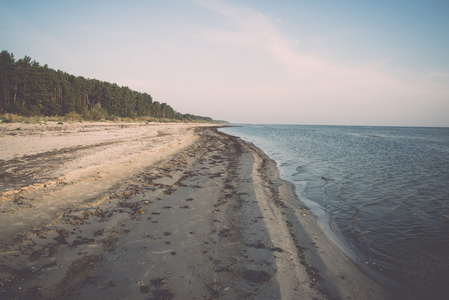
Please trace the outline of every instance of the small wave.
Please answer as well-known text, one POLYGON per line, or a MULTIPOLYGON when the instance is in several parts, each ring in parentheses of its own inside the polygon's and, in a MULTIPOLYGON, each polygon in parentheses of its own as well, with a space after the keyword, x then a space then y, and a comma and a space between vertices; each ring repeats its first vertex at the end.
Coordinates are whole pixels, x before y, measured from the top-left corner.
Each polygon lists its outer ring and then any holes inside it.
MULTIPOLYGON (((445 128, 358 127, 354 126, 298 126, 277 126, 242 127, 231 130, 248 137, 278 163, 281 174, 285 174, 285 179, 294 183, 298 195, 315 214, 331 222, 332 226, 329 231, 335 232, 366 262, 382 271, 388 279, 394 278, 405 284, 410 291, 427 290, 439 276, 449 282, 449 193, 447 186, 449 179, 449 130, 445 128), (415 276, 420 272, 426 276, 422 278, 415 276)), ((445 284, 435 284, 435 291, 449 291, 445 284)))

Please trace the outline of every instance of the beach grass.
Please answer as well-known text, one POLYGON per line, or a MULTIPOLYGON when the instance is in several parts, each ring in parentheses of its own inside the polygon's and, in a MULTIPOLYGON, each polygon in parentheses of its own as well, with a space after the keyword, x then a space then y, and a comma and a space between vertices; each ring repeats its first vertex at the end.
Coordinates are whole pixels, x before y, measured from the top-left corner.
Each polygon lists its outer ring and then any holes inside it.
POLYGON ((190 121, 173 119, 163 118, 159 118, 144 116, 140 116, 135 118, 125 117, 109 116, 105 118, 97 119, 92 119, 89 115, 83 114, 82 115, 74 112, 72 112, 62 116, 24 116, 8 113, 0 114, 0 124, 12 123, 35 124, 44 124, 44 125, 48 122, 62 122, 69 123, 80 122, 78 123, 87 122, 96 122, 119 123, 207 123, 206 121, 200 120, 194 120, 190 121))

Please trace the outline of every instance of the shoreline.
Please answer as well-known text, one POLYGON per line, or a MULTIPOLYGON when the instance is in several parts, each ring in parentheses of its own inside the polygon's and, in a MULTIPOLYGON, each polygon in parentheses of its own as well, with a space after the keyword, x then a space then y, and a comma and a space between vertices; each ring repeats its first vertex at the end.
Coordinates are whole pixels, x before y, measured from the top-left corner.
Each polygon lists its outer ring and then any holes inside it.
MULTIPOLYGON (((329 298, 337 298, 355 297, 355 299, 379 299, 386 299, 393 298, 393 294, 384 286, 374 280, 376 274, 372 274, 359 262, 353 260, 338 243, 336 243, 321 224, 310 208, 304 203, 299 200, 296 194, 294 185, 290 182, 281 178, 275 161, 269 157, 259 148, 256 145, 242 141, 262 158, 266 167, 260 170, 261 174, 269 174, 267 178, 275 179, 277 185, 282 187, 278 193, 282 195, 279 200, 274 201, 277 207, 283 210, 282 215, 286 216, 284 220, 289 228, 290 238, 295 242, 298 252, 304 252, 305 260, 300 262, 307 267, 305 269, 318 269, 316 275, 320 278, 322 287, 326 291, 329 298), (303 247, 302 245, 313 245, 310 247, 303 247), (296 226, 289 226, 295 221, 296 226), (352 282, 348 285, 347 279, 352 282)), ((394 298, 398 299, 396 294, 394 298)))
MULTIPOLYGON (((359 269, 325 233, 309 210, 298 201, 291 184, 281 179, 275 163, 258 148, 214 129, 219 126, 182 125, 157 125, 153 124, 81 133, 74 131, 50 137, 55 140, 76 136, 82 144, 60 149, 47 148, 39 153, 31 153, 0 161, 3 169, 16 167, 17 175, 3 187, 1 203, 2 226, 10 229, 1 232, 0 296, 25 298, 32 295, 38 298, 59 297, 133 298, 178 299, 192 298, 227 299, 245 298, 308 299, 350 298, 357 299, 385 299, 392 296, 359 269), (36 222, 23 222, 29 217, 36 222), (33 174, 25 173, 31 169, 33 174)), ((2 135, 3 142, 22 137, 2 135)), ((37 134, 45 141, 46 131, 37 134)))
MULTIPOLYGON (((295 206, 297 201, 305 208, 310 211, 314 218, 314 220, 319 228, 335 246, 339 248, 350 260, 358 268, 366 275, 391 293, 395 294, 395 299, 399 299, 411 297, 410 291, 408 291, 404 284, 392 278, 385 277, 385 275, 365 264, 355 252, 346 245, 342 237, 337 233, 333 231, 329 222, 329 218, 326 214, 322 207, 318 204, 310 200, 304 201, 297 196, 295 184, 282 176, 281 171, 278 167, 279 162, 267 155, 262 148, 260 148, 252 142, 243 140, 238 136, 233 135, 220 130, 223 133, 239 139, 257 152, 261 156, 266 158, 274 165, 273 168, 277 169, 277 176, 288 185, 291 185, 294 195, 292 196, 293 202, 291 205, 295 206), (400 297, 396 292, 392 292, 393 290, 397 291, 398 289, 406 292, 408 296, 404 295, 400 297)), ((239 126, 230 126, 233 127, 241 127, 239 126)))

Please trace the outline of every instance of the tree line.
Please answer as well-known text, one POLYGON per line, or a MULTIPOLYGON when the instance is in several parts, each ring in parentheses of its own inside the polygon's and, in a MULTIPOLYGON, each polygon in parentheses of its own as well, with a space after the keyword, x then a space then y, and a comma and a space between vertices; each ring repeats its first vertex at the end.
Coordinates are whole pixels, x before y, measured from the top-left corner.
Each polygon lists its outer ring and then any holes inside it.
POLYGON ((3 50, 0 54, 0 113, 10 113, 25 116, 62 116, 75 113, 81 115, 88 116, 92 119, 101 119, 109 117, 137 118, 143 116, 184 121, 200 121, 213 122, 211 118, 176 112, 170 105, 153 100, 150 94, 134 91, 127 87, 120 86, 116 84, 72 75, 62 71, 49 68, 47 64, 41 65, 27 56, 16 61, 13 54, 3 50))

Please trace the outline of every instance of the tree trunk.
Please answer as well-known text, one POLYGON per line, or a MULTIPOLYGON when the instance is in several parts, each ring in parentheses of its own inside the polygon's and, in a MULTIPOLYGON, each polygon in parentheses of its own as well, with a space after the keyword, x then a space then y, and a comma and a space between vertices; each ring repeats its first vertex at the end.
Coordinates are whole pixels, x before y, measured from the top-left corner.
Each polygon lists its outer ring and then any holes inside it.
POLYGON ((17 84, 16 82, 14 89, 14 94, 13 103, 17 102, 16 101, 17 95, 17 84))

